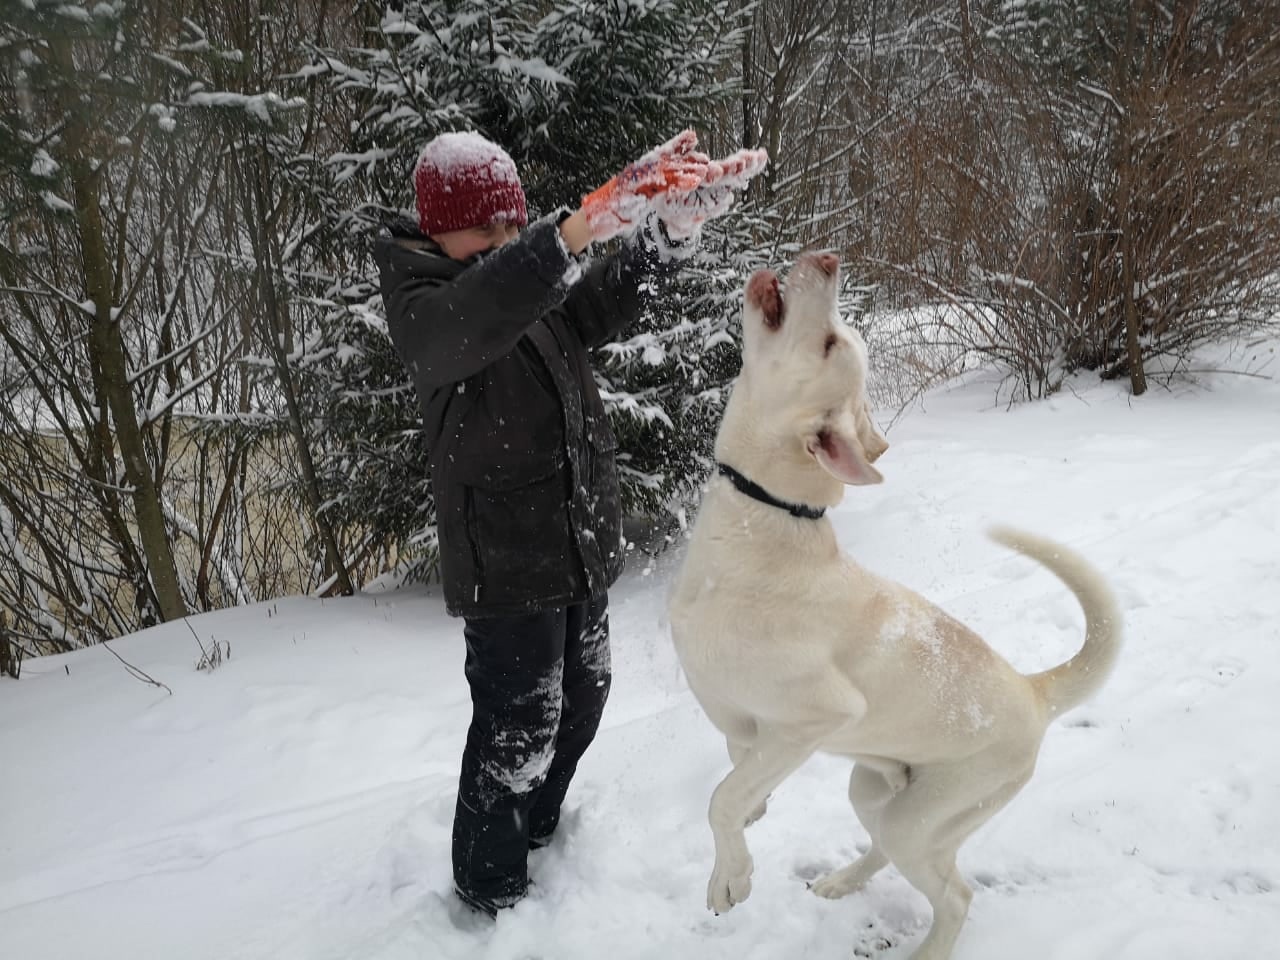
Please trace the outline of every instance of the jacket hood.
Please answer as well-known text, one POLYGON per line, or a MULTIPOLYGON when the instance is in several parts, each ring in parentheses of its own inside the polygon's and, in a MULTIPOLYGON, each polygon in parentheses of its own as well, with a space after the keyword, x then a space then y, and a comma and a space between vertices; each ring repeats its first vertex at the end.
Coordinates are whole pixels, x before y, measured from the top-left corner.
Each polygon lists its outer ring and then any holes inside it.
POLYGON ((372 244, 372 257, 378 269, 384 292, 411 278, 425 278, 442 281, 449 281, 468 266, 448 258, 438 246, 404 217, 392 224, 388 224, 372 244))

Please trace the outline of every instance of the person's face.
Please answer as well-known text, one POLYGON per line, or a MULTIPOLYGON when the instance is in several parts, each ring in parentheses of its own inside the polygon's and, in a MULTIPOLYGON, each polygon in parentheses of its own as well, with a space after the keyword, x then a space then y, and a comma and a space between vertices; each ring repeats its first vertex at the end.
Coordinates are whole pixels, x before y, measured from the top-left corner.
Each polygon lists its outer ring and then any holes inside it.
POLYGON ((431 239, 435 241, 447 256, 458 261, 464 261, 478 253, 499 248, 517 236, 518 228, 512 224, 496 223, 490 225, 440 233, 432 235, 431 239))

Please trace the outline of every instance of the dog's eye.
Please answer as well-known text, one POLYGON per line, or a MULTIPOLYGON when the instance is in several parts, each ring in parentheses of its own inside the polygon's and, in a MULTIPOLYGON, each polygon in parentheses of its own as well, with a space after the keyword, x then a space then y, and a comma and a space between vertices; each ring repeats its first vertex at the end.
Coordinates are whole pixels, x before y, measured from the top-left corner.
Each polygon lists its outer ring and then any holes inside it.
POLYGON ((824 356, 830 355, 831 350, 838 344, 838 337, 834 334, 828 334, 824 346, 824 356))

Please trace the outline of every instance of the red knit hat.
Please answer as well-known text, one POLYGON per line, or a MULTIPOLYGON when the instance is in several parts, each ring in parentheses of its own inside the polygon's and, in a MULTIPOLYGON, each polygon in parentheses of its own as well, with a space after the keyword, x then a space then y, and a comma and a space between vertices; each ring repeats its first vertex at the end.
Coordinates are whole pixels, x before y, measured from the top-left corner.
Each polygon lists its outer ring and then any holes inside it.
POLYGON ((501 223, 523 226, 527 223, 526 201, 514 162, 502 148, 476 133, 442 133, 429 142, 420 155, 414 171, 414 182, 420 229, 430 235, 501 223))

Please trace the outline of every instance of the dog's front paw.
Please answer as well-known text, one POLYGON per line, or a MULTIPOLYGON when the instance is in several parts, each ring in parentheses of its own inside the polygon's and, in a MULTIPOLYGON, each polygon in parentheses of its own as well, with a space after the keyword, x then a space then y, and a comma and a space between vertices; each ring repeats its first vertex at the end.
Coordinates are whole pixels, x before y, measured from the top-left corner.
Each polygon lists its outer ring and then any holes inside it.
POLYGON ((734 906, 746 900, 750 894, 753 864, 749 855, 745 860, 729 865, 722 865, 718 860, 715 866, 709 883, 707 900, 708 908, 717 914, 727 913, 734 906))

